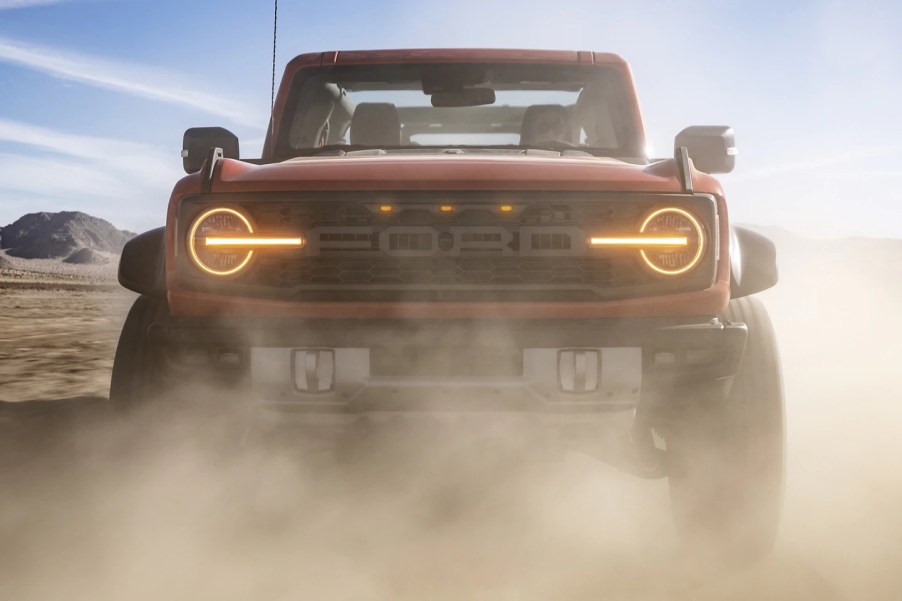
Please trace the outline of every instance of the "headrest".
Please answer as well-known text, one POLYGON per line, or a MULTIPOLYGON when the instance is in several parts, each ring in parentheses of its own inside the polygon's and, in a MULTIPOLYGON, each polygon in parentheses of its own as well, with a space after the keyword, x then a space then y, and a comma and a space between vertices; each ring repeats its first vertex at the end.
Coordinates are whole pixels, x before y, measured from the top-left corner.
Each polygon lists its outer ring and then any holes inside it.
POLYGON ((307 105, 307 110, 292 123, 290 138, 294 147, 299 148, 315 148, 328 143, 329 121, 335 106, 335 99, 326 90, 317 93, 307 105))
POLYGON ((527 145, 556 141, 571 143, 573 138, 573 134, 568 113, 562 105, 555 104, 547 105, 534 105, 527 107, 523 117, 521 129, 521 145, 527 145))
POLYGON ((575 105, 575 121, 586 133, 586 144, 590 146, 605 146, 609 143, 612 133, 609 128, 601 129, 601 123, 599 117, 600 113, 603 109, 604 93, 601 85, 597 83, 589 83, 581 91, 575 105))
POLYGON ((350 141, 352 145, 356 144, 368 146, 399 146, 401 142, 401 130, 399 117, 396 105, 389 103, 358 103, 354 111, 351 122, 350 141))

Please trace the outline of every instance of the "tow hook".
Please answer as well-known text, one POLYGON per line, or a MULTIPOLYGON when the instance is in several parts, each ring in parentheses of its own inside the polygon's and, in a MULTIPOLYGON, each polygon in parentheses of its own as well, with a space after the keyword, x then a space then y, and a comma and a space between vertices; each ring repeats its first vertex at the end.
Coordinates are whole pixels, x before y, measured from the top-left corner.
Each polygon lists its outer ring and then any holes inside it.
POLYGON ((622 432, 617 436, 600 440, 594 439, 590 440, 576 441, 570 438, 569 449, 589 455, 625 472, 647 479, 655 479, 667 477, 667 460, 666 451, 657 448, 654 443, 654 439, 651 428, 639 428, 634 426, 632 429, 622 432))
POLYGON ((650 479, 661 478, 667 476, 666 463, 666 452, 655 446, 652 428, 636 424, 630 432, 624 455, 625 462, 624 469, 638 476, 650 479))

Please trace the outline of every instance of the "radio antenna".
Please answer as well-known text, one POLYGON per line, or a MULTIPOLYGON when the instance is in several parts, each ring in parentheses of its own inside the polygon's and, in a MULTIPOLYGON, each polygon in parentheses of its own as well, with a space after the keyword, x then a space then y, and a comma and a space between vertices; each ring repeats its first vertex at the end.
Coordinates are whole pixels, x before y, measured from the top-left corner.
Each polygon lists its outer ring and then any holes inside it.
POLYGON ((274 0, 274 17, 273 40, 272 68, 271 91, 271 122, 270 120, 271 135, 274 135, 274 102, 275 88, 276 66, 276 48, 277 36, 278 0, 274 0))

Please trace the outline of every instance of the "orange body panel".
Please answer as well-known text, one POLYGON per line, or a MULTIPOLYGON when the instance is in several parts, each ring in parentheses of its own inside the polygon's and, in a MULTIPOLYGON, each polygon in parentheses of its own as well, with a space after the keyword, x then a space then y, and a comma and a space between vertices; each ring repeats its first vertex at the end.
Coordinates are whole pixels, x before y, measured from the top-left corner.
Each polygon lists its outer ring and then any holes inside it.
POLYGON ((326 190, 488 190, 608 191, 676 193, 681 191, 673 161, 665 161, 648 166, 632 165, 609 159, 590 158, 474 157, 449 155, 433 156, 389 156, 380 157, 313 157, 260 166, 233 160, 222 160, 210 192, 232 192, 326 190))

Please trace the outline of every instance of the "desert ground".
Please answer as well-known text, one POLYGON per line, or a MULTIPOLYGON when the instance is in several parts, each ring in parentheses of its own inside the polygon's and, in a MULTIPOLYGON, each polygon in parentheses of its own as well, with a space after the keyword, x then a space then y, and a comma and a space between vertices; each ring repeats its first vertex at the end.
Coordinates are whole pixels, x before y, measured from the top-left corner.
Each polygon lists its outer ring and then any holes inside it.
POLYGON ((141 425, 109 414, 104 406, 118 331, 134 295, 117 288, 109 273, 61 271, 50 265, 32 272, 19 263, 0 269, 0 401, 0 501, 0 599, 679 599, 857 600, 902 598, 902 460, 899 358, 902 354, 902 286, 897 279, 902 242, 871 240, 809 241, 776 231, 783 281, 763 296, 779 334, 787 394, 788 464, 784 517, 779 541, 772 555, 750 566, 686 556, 678 544, 669 513, 666 482, 636 479, 585 456, 572 454, 559 461, 506 465, 472 449, 465 434, 444 445, 429 438, 406 454, 350 467, 328 468, 283 449, 215 456, 202 452, 193 433, 148 441, 141 425))

